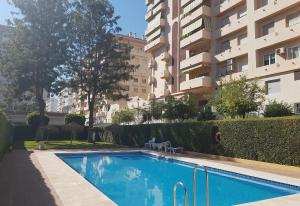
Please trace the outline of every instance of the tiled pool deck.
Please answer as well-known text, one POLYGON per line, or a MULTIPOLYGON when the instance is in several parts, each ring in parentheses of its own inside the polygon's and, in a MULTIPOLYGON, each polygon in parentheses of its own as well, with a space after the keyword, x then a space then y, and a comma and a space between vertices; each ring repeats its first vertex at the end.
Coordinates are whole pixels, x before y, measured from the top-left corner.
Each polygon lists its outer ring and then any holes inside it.
MULTIPOLYGON (((58 206, 90 206, 99 205, 112 206, 117 205, 107 197, 57 157, 54 153, 62 153, 66 151, 35 151, 32 155, 34 159, 38 162, 40 172, 42 176, 49 185, 51 192, 56 200, 58 206)), ((292 185, 300 186, 300 168, 296 167, 291 167, 245 160, 229 159, 210 156, 204 156, 193 154, 189 154, 187 155, 181 155, 173 156, 171 157, 179 160, 206 166, 218 169, 234 172, 268 180, 280 182, 292 185)), ((243 204, 243 206, 300 206, 300 194, 288 196, 252 203, 243 204)), ((106 151, 113 152, 124 151, 128 152, 133 151, 140 151, 149 153, 155 155, 160 155, 160 153, 142 150, 125 150, 101 150, 102 153, 106 151)), ((85 151, 73 151, 70 152, 87 152, 85 151)))

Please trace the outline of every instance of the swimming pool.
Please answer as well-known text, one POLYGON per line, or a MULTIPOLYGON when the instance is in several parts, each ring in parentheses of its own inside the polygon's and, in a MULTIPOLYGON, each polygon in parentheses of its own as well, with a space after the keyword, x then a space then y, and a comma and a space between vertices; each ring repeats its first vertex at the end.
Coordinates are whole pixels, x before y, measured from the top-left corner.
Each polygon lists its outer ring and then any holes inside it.
MULTIPOLYGON (((173 206, 173 188, 176 183, 181 181, 187 186, 189 205, 193 205, 193 177, 194 165, 192 164, 170 159, 161 158, 141 152, 127 153, 90 153, 68 154, 56 154, 61 159, 112 200, 120 206, 173 206)), ((211 206, 229 206, 283 196, 300 193, 299 187, 273 182, 252 177, 210 168, 208 168, 209 186, 209 200, 211 206)), ((201 206, 206 204, 205 182, 205 173, 202 167, 197 170, 197 205, 201 206)), ((182 188, 178 188, 177 193, 177 205, 184 206, 184 193, 182 188)))

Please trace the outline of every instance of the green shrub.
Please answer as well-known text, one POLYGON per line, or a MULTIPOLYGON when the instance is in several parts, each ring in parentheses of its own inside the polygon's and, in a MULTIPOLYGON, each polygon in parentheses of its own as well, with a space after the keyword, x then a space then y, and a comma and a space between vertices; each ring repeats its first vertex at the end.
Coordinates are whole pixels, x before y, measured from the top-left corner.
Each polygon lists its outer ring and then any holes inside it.
POLYGON ((67 124, 72 123, 70 122, 76 123, 82 126, 86 125, 85 124, 86 119, 84 115, 80 114, 70 113, 72 114, 67 114, 65 117, 65 124, 67 124))
POLYGON ((126 126, 112 126, 108 129, 111 133, 114 143, 130 146, 143 146, 145 142, 149 140, 153 137, 156 137, 158 142, 170 140, 174 146, 183 146, 186 150, 204 153, 220 155, 275 163, 300 166, 300 117, 285 117, 283 118, 262 118, 238 120, 209 121, 171 124, 150 124, 126 126), (217 126, 221 133, 221 144, 216 144, 214 140, 213 130, 217 126))
POLYGON ((268 105, 267 104, 264 112, 264 116, 267 117, 274 117, 291 116, 292 114, 292 108, 289 104, 282 102, 278 102, 275 100, 273 101, 271 101, 268 105))
POLYGON ((115 124, 127 123, 134 122, 135 120, 135 111, 133 110, 125 109, 127 110, 123 110, 115 113, 115 114, 112 118, 112 122, 115 124))
POLYGON ((10 144, 12 143, 10 137, 11 139, 11 132, 10 134, 11 128, 10 123, 8 121, 4 113, 0 111, 0 159, 2 158, 4 154, 7 150, 10 144))
MULTIPOLYGON (((28 125, 33 128, 36 129, 41 125, 41 121, 40 114, 37 112, 33 112, 28 114, 27 114, 26 118, 27 122, 28 125)), ((48 125, 48 124, 50 120, 48 116, 46 114, 43 121, 44 125, 48 125)))

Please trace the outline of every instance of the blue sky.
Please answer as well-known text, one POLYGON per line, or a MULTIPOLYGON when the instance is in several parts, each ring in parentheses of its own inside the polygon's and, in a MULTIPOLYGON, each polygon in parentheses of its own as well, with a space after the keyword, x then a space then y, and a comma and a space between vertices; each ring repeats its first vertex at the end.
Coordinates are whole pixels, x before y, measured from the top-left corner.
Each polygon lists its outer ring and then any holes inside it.
MULTIPOLYGON (((115 8, 116 15, 118 15, 122 18, 119 20, 119 24, 122 28, 123 29, 121 33, 123 34, 127 34, 130 32, 136 33, 140 37, 143 35, 146 28, 146 23, 144 19, 145 13, 146 8, 144 4, 145 0, 111 0, 115 8)), ((7 18, 11 17, 10 13, 13 9, 13 7, 12 7, 6 3, 6 0, 0 0, 0 24, 5 24, 7 18)))

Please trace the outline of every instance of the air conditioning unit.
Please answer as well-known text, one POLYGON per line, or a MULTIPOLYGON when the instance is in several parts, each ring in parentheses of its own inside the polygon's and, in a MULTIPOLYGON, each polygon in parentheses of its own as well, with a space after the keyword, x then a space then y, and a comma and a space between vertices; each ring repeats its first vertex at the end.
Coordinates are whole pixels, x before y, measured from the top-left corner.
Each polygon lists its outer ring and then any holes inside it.
POLYGON ((279 55, 285 54, 286 50, 283 46, 282 48, 280 48, 276 49, 276 54, 279 55))

